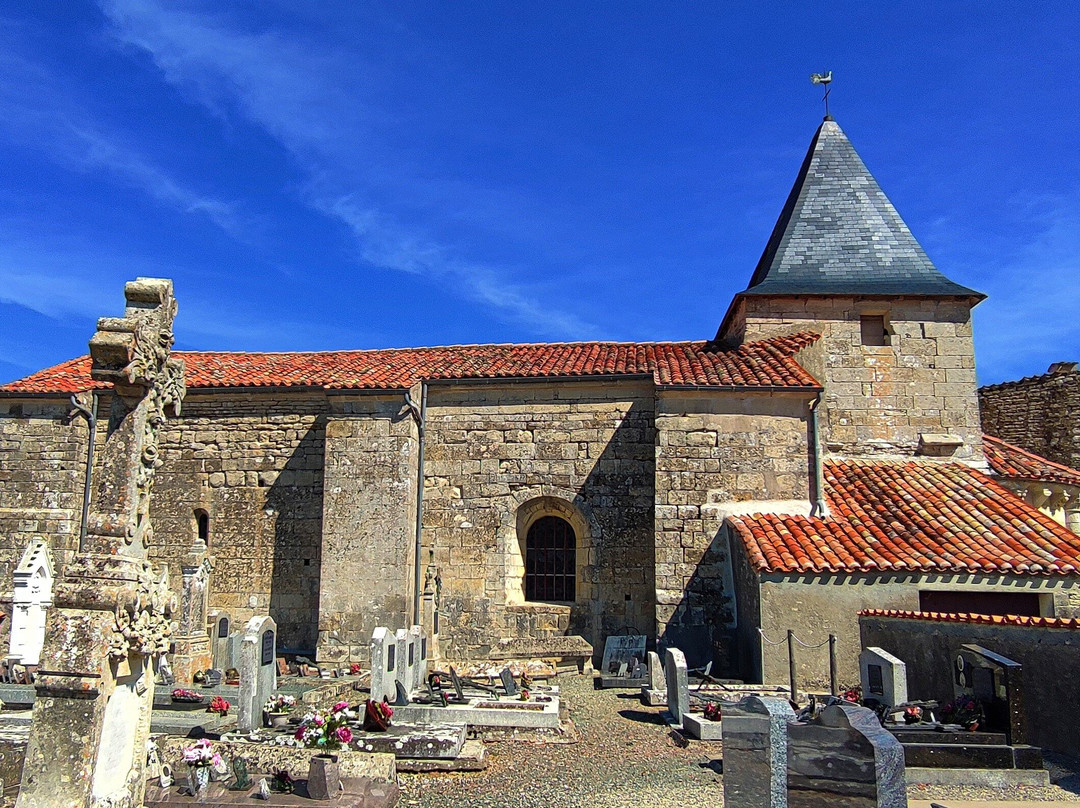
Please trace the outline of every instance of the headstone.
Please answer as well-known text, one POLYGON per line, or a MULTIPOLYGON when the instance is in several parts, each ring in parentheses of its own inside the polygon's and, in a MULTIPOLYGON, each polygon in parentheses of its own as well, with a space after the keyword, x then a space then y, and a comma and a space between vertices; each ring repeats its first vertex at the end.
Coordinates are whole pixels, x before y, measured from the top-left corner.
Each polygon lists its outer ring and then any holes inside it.
POLYGON ((210 615, 209 624, 209 631, 211 639, 212 659, 212 667, 223 670, 234 665, 234 660, 230 659, 228 646, 230 634, 232 630, 232 622, 230 612, 216 611, 210 615))
POLYGON ((972 644, 966 644, 961 646, 954 662, 954 696, 971 696, 981 706, 986 721, 979 727, 985 730, 1006 733, 1006 743, 1012 745, 1026 744, 1023 717, 1023 672, 1021 664, 980 646, 972 644))
POLYGON ((666 691, 666 681, 664 667, 659 656, 656 652, 650 651, 648 655, 649 681, 649 688, 653 690, 662 691, 666 691))
POLYGON ((145 791, 146 741, 149 735, 157 662, 170 648, 175 601, 166 574, 158 576, 147 558, 152 536, 150 497, 154 477, 161 462, 157 436, 169 413, 178 414, 185 390, 183 363, 169 356, 176 305, 170 280, 140 278, 125 286, 126 308, 124 318, 102 318, 90 343, 91 377, 98 387, 111 386, 111 409, 95 475, 98 487, 85 524, 86 535, 59 584, 64 593, 63 603, 48 613, 44 648, 38 665, 49 673, 38 675, 34 708, 17 807, 142 805, 145 791))
POLYGON ((205 670, 214 664, 210 637, 207 628, 207 617, 211 566, 205 541, 197 537, 182 564, 183 577, 180 604, 180 617, 171 666, 179 682, 190 683, 195 672, 205 670))
POLYGON ((518 685, 514 678, 512 671, 505 666, 500 673, 500 679, 507 696, 514 696, 518 695, 518 685))
POLYGON ((749 696, 734 704, 726 703, 721 706, 723 731, 723 774, 724 804, 726 808, 787 808, 788 802, 788 723, 794 719, 794 713, 785 699, 749 696))
MULTIPOLYGON (((838 703, 824 708, 817 717, 805 723, 795 722, 788 724, 788 804, 793 808, 823 808, 840 805, 858 808, 907 808, 904 749, 896 737, 883 728, 876 714, 867 708, 848 703, 838 703)), ((725 730, 725 756, 730 741, 725 730)))
POLYGON ((454 689, 455 695, 457 701, 464 701, 464 695, 463 684, 454 667, 450 665, 449 672, 450 672, 452 685, 454 689))
POLYGON ((863 697, 876 700, 891 707, 908 702, 906 664, 898 658, 878 647, 868 647, 860 653, 859 660, 863 697))
POLYGON ((395 633, 394 638, 396 649, 395 655, 396 663, 394 674, 394 680, 401 683, 408 690, 412 679, 413 673, 412 669, 415 663, 415 651, 413 665, 410 665, 408 652, 409 634, 406 629, 398 629, 395 633))
POLYGON ((676 648, 667 648, 665 659, 665 676, 667 684, 667 705, 674 724, 681 726, 682 716, 689 711, 689 693, 687 663, 683 652, 676 648))
POLYGON ((33 539, 27 547, 13 575, 14 581, 8 664, 38 665, 45 639, 46 615, 52 604, 54 569, 47 542, 42 539, 33 539))
POLYGON ((601 671, 603 676, 624 678, 635 662, 639 662, 645 659, 646 636, 642 635, 611 635, 606 637, 601 671))
POLYGON ((412 675, 410 690, 415 691, 422 688, 427 676, 426 641, 421 626, 413 625, 409 630, 410 646, 413 652, 413 657, 411 665, 412 675))
POLYGON ((370 646, 371 674, 370 694, 372 699, 379 701, 383 699, 392 700, 395 696, 395 680, 396 646, 394 638, 385 627, 376 627, 373 632, 370 646))
POLYGON ((224 677, 224 673, 221 669, 213 668, 204 672, 204 685, 209 688, 214 688, 220 685, 224 677))
MULTIPOLYGON (((221 666, 224 670, 228 670, 232 668, 239 668, 240 660, 240 649, 244 634, 243 629, 231 632, 225 643, 226 652, 224 664, 221 666)), ((214 667, 218 667, 217 662, 214 667)))
POLYGON ((240 677, 240 687, 237 726, 239 733, 250 733, 262 725, 262 706, 276 690, 276 623, 271 617, 254 617, 246 624, 241 644, 240 677))

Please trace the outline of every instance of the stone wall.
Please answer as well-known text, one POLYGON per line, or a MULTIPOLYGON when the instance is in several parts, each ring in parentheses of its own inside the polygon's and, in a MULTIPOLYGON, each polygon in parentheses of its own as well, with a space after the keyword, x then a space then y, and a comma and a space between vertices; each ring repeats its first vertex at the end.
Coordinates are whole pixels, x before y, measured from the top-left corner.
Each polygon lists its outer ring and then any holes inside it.
POLYGON ((654 497, 654 395, 651 383, 582 381, 561 383, 531 382, 516 384, 432 385, 429 390, 423 526, 425 555, 430 551, 441 575, 441 644, 444 657, 482 656, 497 639, 563 633, 581 634, 602 652, 604 636, 630 628, 649 635, 654 619, 653 501, 654 497), (573 603, 526 604, 522 588, 524 539, 530 524, 543 515, 557 515, 571 523, 576 534, 578 575, 573 603))
POLYGON ((156 536, 150 554, 155 563, 168 563, 172 587, 179 592, 182 561, 196 535, 196 511, 203 510, 209 515, 209 551, 214 564, 211 580, 210 608, 230 611, 235 626, 258 614, 270 614, 278 624, 278 648, 315 649, 318 618, 323 500, 323 464, 327 403, 322 393, 241 391, 208 393, 191 390, 184 401, 182 417, 168 421, 159 439, 162 464, 157 473, 151 504, 151 516, 156 536))
POLYGON ((808 499, 811 470, 808 421, 810 399, 804 395, 780 394, 723 394, 666 390, 658 395, 656 422, 656 634, 661 645, 682 648, 692 667, 714 660, 717 670, 730 671, 738 666, 733 637, 735 626, 734 593, 728 543, 720 531, 727 507, 734 503, 756 501, 767 511, 769 501, 808 499))
MULTIPOLYGON (((781 685, 788 681, 786 630, 793 629, 798 637, 811 646, 826 642, 830 633, 837 634, 840 685, 849 686, 858 682, 859 626, 857 612, 869 608, 919 611, 919 590, 935 590, 1016 593, 1032 593, 1048 596, 1047 616, 1070 617, 1080 615, 1080 579, 1074 576, 1028 576, 898 573, 886 574, 768 574, 759 576, 760 626, 768 640, 779 644, 759 643, 752 653, 760 656, 763 681, 781 685)), ((829 681, 828 649, 825 645, 814 649, 797 646, 797 673, 800 688, 827 688, 829 681)))
POLYGON ((935 699, 943 703, 953 698, 953 662, 961 645, 972 642, 1022 664, 1025 687, 1024 707, 1025 733, 1030 743, 1055 752, 1071 755, 1080 754, 1080 727, 1075 718, 1080 709, 1080 659, 1076 651, 1080 636, 1076 629, 949 622, 894 617, 864 616, 859 619, 862 645, 881 647, 906 663, 909 697, 913 699, 935 699))
POLYGON ((921 453, 983 463, 969 301, 919 298, 881 299, 842 297, 768 298, 749 295, 724 337, 731 340, 744 333, 746 341, 798 331, 813 331, 822 335, 821 341, 802 352, 797 360, 825 386, 821 423, 822 438, 829 451, 849 456, 920 454, 920 434, 947 434, 963 439, 963 446, 922 451, 921 453), (889 345, 880 346, 862 345, 860 316, 884 315, 889 345))
POLYGON ((0 398, 0 592, 11 592, 13 571, 30 540, 41 538, 48 542, 58 569, 78 550, 89 430, 86 419, 80 416, 68 418, 72 407, 65 398, 0 398))
POLYGON ((1071 363, 1061 363, 1042 375, 980 388, 978 392, 983 429, 988 433, 1036 454, 1073 468, 1080 468, 1080 371, 1071 363))
POLYGON ((394 629, 411 625, 415 548, 415 512, 418 466, 418 428, 401 394, 389 396, 333 396, 333 413, 326 427, 322 562, 319 586, 319 661, 368 660, 371 633, 379 624, 394 629))

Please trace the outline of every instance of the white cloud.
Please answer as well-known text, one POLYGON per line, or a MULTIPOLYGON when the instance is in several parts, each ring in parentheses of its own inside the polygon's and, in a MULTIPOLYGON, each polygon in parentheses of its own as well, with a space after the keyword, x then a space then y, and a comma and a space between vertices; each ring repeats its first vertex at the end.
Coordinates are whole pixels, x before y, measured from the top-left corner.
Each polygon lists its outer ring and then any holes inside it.
POLYGON ((374 186, 388 181, 384 170, 376 166, 370 155, 383 146, 376 131, 391 121, 391 114, 368 103, 356 78, 366 71, 355 55, 338 52, 323 43, 316 47, 297 38, 265 32, 251 33, 232 30, 224 16, 198 15, 163 8, 149 0, 103 0, 102 7, 113 25, 114 36, 148 53, 167 80, 221 116, 234 108, 276 138, 307 172, 310 181, 304 201, 308 206, 345 224, 358 241, 360 260, 386 269, 425 276, 460 296, 481 303, 510 320, 520 322, 536 332, 560 337, 584 335, 593 328, 572 315, 558 312, 510 278, 507 269, 458 258, 454 251, 403 225, 385 210, 354 202, 374 186))

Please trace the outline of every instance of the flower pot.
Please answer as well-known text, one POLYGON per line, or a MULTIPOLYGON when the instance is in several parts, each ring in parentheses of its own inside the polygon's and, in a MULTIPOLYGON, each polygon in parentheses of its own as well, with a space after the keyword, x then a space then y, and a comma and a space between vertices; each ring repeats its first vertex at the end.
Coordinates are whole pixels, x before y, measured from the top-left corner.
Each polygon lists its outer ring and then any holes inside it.
POLYGON ((191 766, 188 771, 189 789, 192 796, 200 796, 207 788, 210 781, 210 768, 206 766, 191 766))
POLYGON ((284 727, 288 725, 288 712, 275 712, 263 711, 263 718, 264 726, 268 727, 279 728, 284 727))
POLYGON ((308 796, 313 799, 322 800, 329 800, 337 796, 340 789, 340 779, 338 759, 337 755, 321 754, 312 757, 310 761, 307 783, 308 796))

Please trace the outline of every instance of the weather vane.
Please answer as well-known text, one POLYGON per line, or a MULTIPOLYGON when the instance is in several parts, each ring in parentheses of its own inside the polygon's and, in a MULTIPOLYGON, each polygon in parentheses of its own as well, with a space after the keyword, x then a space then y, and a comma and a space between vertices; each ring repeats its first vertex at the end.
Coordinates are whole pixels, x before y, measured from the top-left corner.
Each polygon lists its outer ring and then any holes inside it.
POLYGON ((831 120, 831 116, 829 112, 828 99, 831 88, 830 86, 833 79, 832 71, 828 71, 821 73, 814 73, 810 75, 811 82, 815 85, 825 85, 825 91, 823 99, 825 106, 825 120, 831 120))

